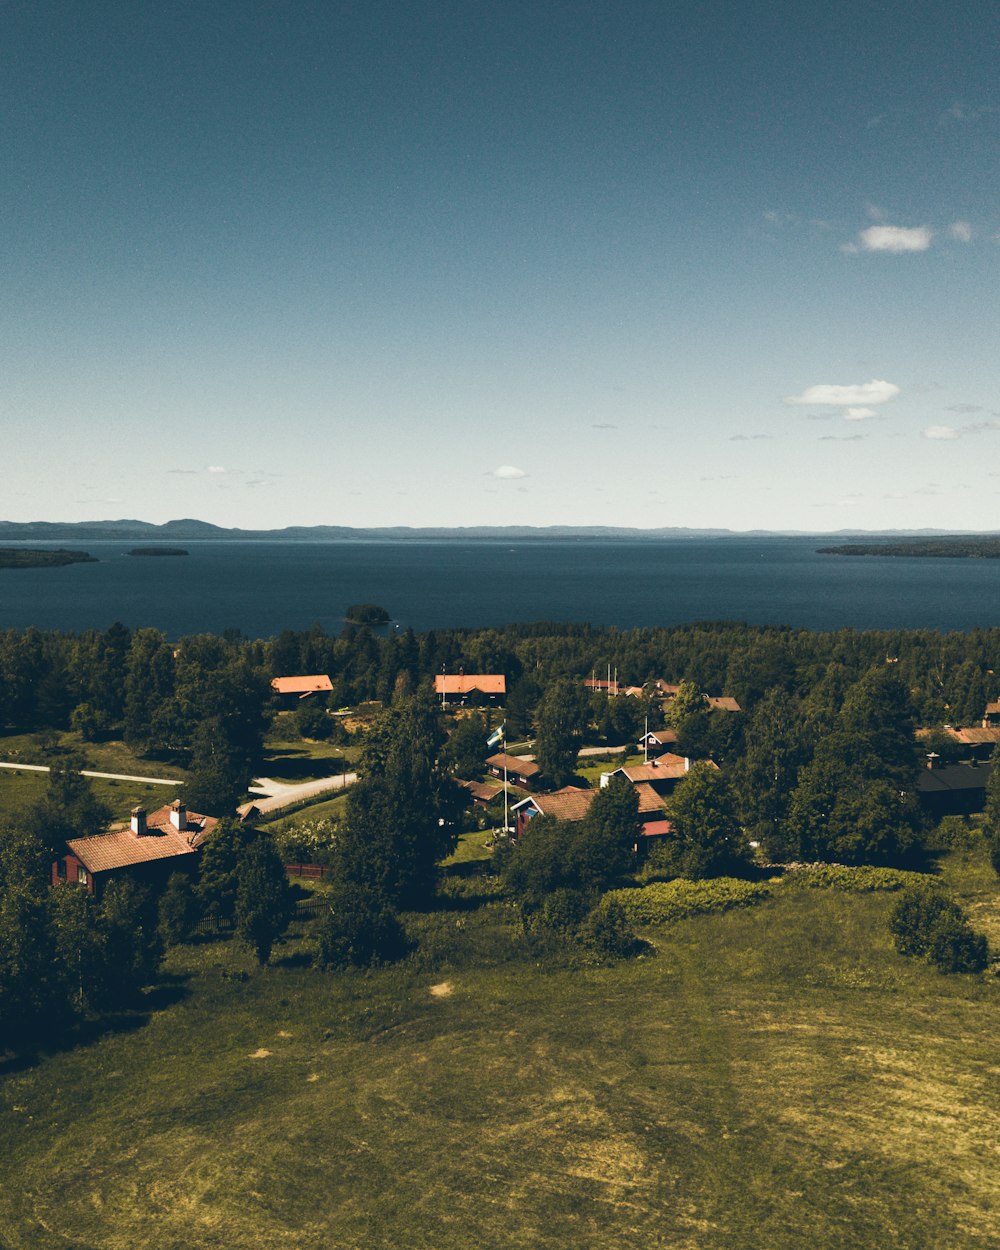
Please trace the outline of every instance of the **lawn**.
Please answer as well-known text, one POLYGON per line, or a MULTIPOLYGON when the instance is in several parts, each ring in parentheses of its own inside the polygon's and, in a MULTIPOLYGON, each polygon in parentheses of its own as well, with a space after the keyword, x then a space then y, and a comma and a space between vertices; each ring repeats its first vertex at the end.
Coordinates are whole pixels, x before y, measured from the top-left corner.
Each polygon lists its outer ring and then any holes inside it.
MULTIPOLYGON (((271 969, 259 972, 234 942, 213 942, 174 950, 146 1022, 0 1077, 0 1243, 9 1250, 222 1249, 279 1250, 635 1247, 744 1250, 748 1247, 972 1250, 1000 1244, 1000 1088, 995 1039, 999 986, 994 978, 948 978, 894 954, 884 921, 892 897, 792 888, 748 911, 701 917, 648 933, 656 954, 607 968, 533 954, 507 904, 491 902, 409 918, 424 947, 402 965, 365 974, 325 974, 301 964, 313 938, 303 920, 271 969)), ((995 885, 980 855, 960 868, 967 888, 985 897, 995 885)), ((475 858, 471 840, 453 867, 453 880, 475 887, 475 858)))
MULTIPOLYGON (((70 758, 81 759, 87 769, 129 775, 184 779, 184 770, 170 763, 149 760, 137 755, 120 740, 92 743, 84 742, 76 733, 53 734, 54 749, 41 749, 35 735, 7 735, 0 738, 0 760, 56 766, 70 758)), ((95 794, 109 805, 116 820, 126 820, 133 806, 142 805, 151 810, 171 801, 183 792, 180 787, 101 779, 90 779, 95 794)), ((47 786, 47 774, 0 769, 0 804, 5 815, 14 818, 26 806, 44 797, 47 786)))

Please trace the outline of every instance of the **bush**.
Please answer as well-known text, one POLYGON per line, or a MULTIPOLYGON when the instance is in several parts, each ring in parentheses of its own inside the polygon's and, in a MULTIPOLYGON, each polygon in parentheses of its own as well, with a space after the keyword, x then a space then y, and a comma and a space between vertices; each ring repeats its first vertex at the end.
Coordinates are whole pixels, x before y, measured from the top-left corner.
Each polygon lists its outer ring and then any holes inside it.
POLYGON ((579 890, 567 888, 562 888, 554 891, 546 897, 537 916, 538 921, 546 928, 565 935, 575 934, 588 914, 592 900, 587 894, 579 890))
POLYGON ((628 921, 637 925, 648 925, 670 923, 700 914, 725 911, 738 907, 750 906, 771 896, 772 888, 768 883, 753 883, 733 878, 718 878, 707 881, 691 881, 682 878, 669 882, 657 882, 639 889, 613 891, 605 896, 605 901, 620 904, 628 921))
POLYGON ((989 960, 989 950, 986 937, 972 929, 964 915, 942 913, 932 927, 928 956, 931 963, 944 973, 978 973, 985 969, 989 960))
POLYGON ((944 973, 967 973, 983 971, 990 957, 986 939, 972 929, 962 908, 933 884, 924 883, 906 889, 891 912, 889 922, 899 954, 927 960, 944 973))
POLYGON ((630 924, 624 907, 616 899, 604 899, 589 912, 579 930, 579 936, 583 943, 598 954, 614 958, 628 958, 641 946, 630 924))
POLYGON ((982 836, 980 829, 972 826, 966 817, 951 815, 942 818, 928 839, 929 849, 942 851, 953 850, 969 851, 981 844, 982 836))
POLYGON ((333 731, 334 723, 325 708, 317 702, 309 700, 294 713, 294 722, 295 728, 301 738, 317 741, 324 741, 329 739, 333 731))
POLYGON ((408 952, 409 946, 404 930, 397 916, 381 895, 364 887, 348 884, 340 887, 333 896, 329 913, 325 917, 320 930, 319 963, 324 967, 343 968, 349 966, 365 967, 397 960, 408 952))
POLYGON ((785 880, 811 888, 831 888, 850 893, 863 893, 883 891, 897 891, 927 883, 927 877, 919 873, 896 869, 871 866, 853 866, 819 863, 789 866, 785 880))

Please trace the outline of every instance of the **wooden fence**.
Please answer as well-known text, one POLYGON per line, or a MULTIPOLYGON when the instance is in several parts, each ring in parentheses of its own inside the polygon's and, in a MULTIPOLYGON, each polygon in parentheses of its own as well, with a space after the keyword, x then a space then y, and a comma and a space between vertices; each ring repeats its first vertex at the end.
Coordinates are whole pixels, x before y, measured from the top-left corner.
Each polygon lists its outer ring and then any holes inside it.
POLYGON ((311 864, 284 864, 285 871, 289 876, 315 880, 322 880, 331 871, 327 865, 311 864))

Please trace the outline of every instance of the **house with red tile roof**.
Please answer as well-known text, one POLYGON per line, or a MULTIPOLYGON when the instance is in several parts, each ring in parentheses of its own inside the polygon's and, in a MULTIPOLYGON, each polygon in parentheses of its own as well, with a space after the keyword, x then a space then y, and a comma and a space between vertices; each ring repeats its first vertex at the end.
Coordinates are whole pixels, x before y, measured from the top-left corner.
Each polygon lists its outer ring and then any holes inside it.
MULTIPOLYGON (((692 760, 669 752, 665 752, 643 764, 621 767, 601 775, 601 784, 602 788, 610 783, 612 778, 622 776, 635 786, 646 784, 658 795, 665 796, 671 793, 679 780, 690 771, 692 760)), ((717 769, 719 767, 712 761, 704 761, 709 767, 717 769)))
POLYGON ((508 782, 523 788, 530 789, 539 782, 541 771, 538 765, 531 761, 508 755, 504 753, 499 753, 486 758, 485 765, 491 776, 503 780, 505 775, 508 782))
POLYGON ((84 886, 91 895, 100 896, 109 881, 123 877, 158 886, 174 871, 191 871, 204 838, 218 822, 216 818, 189 811, 182 800, 175 801, 150 813, 140 806, 133 809, 129 825, 111 829, 108 833, 66 841, 67 852, 52 864, 51 884, 76 883, 84 886))
POLYGON ((333 688, 330 676, 323 674, 277 677, 272 679, 271 685, 276 694, 280 696, 294 697, 301 699, 317 693, 330 693, 333 688))
POLYGON ((530 821, 539 815, 548 816, 560 821, 578 823, 584 819, 597 793, 593 789, 568 786, 549 794, 532 796, 513 804, 511 809, 515 823, 515 837, 520 838, 530 821))
POLYGON ((460 674, 438 674, 435 678, 435 691, 443 705, 486 706, 503 706, 506 694, 506 679, 504 674, 460 674))

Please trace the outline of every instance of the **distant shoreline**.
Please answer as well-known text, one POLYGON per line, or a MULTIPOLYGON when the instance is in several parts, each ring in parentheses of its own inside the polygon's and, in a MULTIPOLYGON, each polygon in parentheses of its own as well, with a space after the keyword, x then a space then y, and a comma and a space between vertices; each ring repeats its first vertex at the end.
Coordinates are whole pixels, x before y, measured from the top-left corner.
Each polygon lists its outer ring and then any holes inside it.
POLYGON ((851 543, 817 549, 819 554, 857 556, 985 559, 1000 559, 1000 538, 989 536, 963 536, 915 539, 899 542, 851 543))
POLYGON ((86 552, 59 550, 31 549, 18 549, 2 548, 0 552, 0 569, 13 569, 63 567, 75 563, 97 562, 95 557, 86 552))
POLYGON ((585 542, 614 540, 652 542, 714 539, 725 540, 806 539, 850 543, 850 554, 866 554, 853 546, 878 541, 879 554, 891 554, 881 543, 903 543, 942 540, 991 540, 1000 545, 1000 532, 979 535, 934 529, 877 531, 843 530, 828 532, 756 530, 738 531, 719 528, 666 527, 643 529, 630 527, 584 526, 354 527, 321 525, 262 530, 227 528, 190 518, 156 524, 135 520, 105 520, 93 522, 22 522, 0 521, 0 542, 71 541, 177 542, 206 541, 330 542, 487 541, 585 542))

